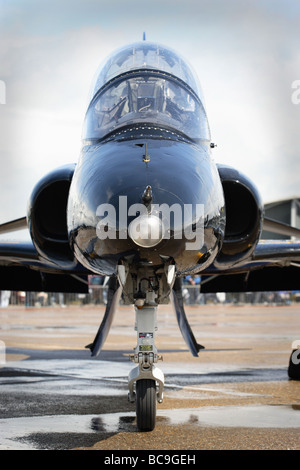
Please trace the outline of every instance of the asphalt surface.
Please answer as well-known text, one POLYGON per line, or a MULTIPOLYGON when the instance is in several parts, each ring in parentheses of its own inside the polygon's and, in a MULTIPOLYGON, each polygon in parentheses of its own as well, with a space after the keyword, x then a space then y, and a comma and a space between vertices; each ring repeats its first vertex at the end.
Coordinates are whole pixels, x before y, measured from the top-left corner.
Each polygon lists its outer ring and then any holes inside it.
POLYGON ((164 402, 157 407, 157 422, 155 430, 150 433, 136 432, 135 405, 129 403, 127 397, 127 379, 129 371, 134 367, 128 357, 136 343, 133 308, 120 306, 117 312, 103 351, 97 359, 92 358, 85 346, 93 341, 104 312, 104 306, 80 306, 34 308, 10 307, 0 310, 0 414, 0 450, 69 450, 74 449, 97 450, 230 450, 281 449, 300 450, 300 381, 288 380, 287 371, 292 341, 300 337, 300 305, 279 306, 249 305, 234 306, 217 304, 185 308, 197 341, 206 346, 197 359, 191 356, 180 334, 171 305, 160 307, 158 313, 157 347, 164 360, 158 364, 165 374, 164 402))

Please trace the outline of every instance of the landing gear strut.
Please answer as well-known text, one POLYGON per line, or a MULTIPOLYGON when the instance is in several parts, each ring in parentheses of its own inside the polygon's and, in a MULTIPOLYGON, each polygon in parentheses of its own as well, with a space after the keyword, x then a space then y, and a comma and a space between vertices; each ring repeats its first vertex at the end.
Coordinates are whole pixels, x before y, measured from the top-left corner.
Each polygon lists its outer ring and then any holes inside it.
POLYGON ((92 352, 92 356, 97 356, 100 352, 106 338, 117 306, 122 293, 125 305, 134 305, 136 316, 137 346, 130 358, 136 365, 128 377, 129 401, 136 404, 137 427, 141 431, 150 431, 154 429, 156 422, 156 405, 163 402, 164 374, 155 364, 162 358, 158 353, 155 344, 155 335, 157 328, 157 309, 159 304, 168 304, 171 296, 174 304, 178 324, 185 340, 192 354, 198 357, 198 352, 205 347, 198 344, 193 334, 184 310, 180 279, 175 279, 175 264, 170 260, 156 270, 148 263, 141 263, 129 269, 126 263, 118 265, 118 278, 110 278, 107 303, 104 317, 93 343, 87 346, 92 352))
POLYGON ((129 392, 128 397, 130 402, 135 402, 136 406, 137 426, 140 431, 153 431, 156 421, 156 402, 162 403, 163 399, 164 373, 154 364, 162 357, 158 355, 155 343, 155 331, 157 330, 156 321, 157 306, 152 299, 150 302, 145 304, 142 309, 135 306, 136 316, 137 345, 132 356, 130 357, 132 361, 138 364, 129 374, 128 381, 129 392))

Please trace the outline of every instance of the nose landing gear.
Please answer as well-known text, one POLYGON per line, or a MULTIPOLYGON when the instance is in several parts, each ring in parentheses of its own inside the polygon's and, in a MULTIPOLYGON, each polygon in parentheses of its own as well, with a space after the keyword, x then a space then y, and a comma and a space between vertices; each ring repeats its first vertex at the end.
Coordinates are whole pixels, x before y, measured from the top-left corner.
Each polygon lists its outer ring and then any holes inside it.
POLYGON ((132 361, 138 364, 129 374, 128 381, 129 392, 128 397, 129 401, 136 403, 137 426, 140 431, 152 431, 156 423, 156 402, 162 403, 163 399, 164 373, 154 364, 163 357, 158 355, 155 340, 157 305, 153 301, 140 308, 135 305, 136 317, 137 345, 132 356, 130 357, 132 361))

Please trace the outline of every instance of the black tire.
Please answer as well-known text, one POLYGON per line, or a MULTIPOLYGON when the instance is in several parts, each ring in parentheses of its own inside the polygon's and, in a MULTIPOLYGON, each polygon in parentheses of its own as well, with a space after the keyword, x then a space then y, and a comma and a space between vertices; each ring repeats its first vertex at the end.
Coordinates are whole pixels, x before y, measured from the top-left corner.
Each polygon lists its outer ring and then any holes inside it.
POLYGON ((295 380, 300 380, 300 350, 294 350, 291 355, 288 369, 288 375, 290 379, 295 380))
POLYGON ((137 424, 138 430, 144 432, 153 430, 155 426, 156 420, 156 384, 154 380, 148 379, 141 379, 136 382, 136 408, 137 424))

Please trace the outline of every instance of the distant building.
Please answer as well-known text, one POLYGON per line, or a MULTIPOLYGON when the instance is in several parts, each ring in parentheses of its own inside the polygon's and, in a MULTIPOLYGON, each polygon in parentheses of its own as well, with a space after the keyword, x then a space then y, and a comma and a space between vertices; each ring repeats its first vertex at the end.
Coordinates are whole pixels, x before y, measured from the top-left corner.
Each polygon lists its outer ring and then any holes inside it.
MULTIPOLYGON (((265 216, 272 219, 288 224, 295 227, 300 228, 300 197, 296 197, 294 198, 284 199, 265 204, 265 216)), ((283 235, 278 234, 274 234, 263 230, 262 238, 277 239, 286 239, 287 237, 283 235)))

